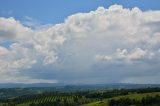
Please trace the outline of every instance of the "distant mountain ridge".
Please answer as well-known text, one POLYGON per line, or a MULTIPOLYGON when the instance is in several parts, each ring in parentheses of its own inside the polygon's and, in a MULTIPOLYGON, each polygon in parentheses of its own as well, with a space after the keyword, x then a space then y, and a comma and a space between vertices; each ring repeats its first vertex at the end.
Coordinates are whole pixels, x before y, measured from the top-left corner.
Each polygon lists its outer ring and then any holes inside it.
POLYGON ((49 83, 31 83, 27 84, 23 83, 0 83, 0 88, 23 88, 36 87, 51 87, 56 86, 61 84, 49 83))
POLYGON ((38 87, 54 87, 67 88, 82 89, 97 89, 95 88, 100 89, 116 89, 125 88, 130 89, 139 88, 154 87, 160 87, 160 84, 139 84, 123 83, 117 83, 101 84, 71 84, 55 83, 32 83, 28 84, 20 83, 0 83, 0 88, 23 88, 38 87))

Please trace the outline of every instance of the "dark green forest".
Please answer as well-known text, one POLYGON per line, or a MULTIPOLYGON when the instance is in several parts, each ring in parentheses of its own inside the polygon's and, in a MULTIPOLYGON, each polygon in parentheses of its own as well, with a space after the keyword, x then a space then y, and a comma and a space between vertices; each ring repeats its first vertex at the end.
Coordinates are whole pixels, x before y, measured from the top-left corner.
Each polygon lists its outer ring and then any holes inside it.
POLYGON ((132 106, 130 105, 134 106, 132 105, 137 106, 160 106, 160 95, 157 94, 157 95, 153 97, 154 96, 151 96, 147 95, 146 97, 142 97, 142 99, 140 100, 133 99, 127 98, 111 99, 109 101, 109 106, 132 106))

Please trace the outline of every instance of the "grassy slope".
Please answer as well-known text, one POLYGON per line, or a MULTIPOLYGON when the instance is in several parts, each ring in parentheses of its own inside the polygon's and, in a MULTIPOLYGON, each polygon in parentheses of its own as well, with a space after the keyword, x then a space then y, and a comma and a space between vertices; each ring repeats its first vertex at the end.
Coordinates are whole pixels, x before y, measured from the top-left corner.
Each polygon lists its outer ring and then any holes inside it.
MULTIPOLYGON (((121 96, 113 97, 114 99, 125 98, 127 97, 133 99, 138 99, 138 100, 142 98, 143 97, 148 96, 146 95, 153 96, 154 96, 158 94, 159 96, 160 94, 160 92, 155 92, 151 93, 147 93, 137 94, 132 94, 121 96)), ((84 106, 108 106, 108 100, 110 99, 104 99, 103 101, 99 101, 91 102, 92 103, 81 105, 84 106)), ((27 102, 17 105, 18 106, 29 106, 30 103, 34 101, 29 101, 31 102, 27 102)), ((0 103, 0 106, 4 105, 0 103)), ((43 100, 46 99, 45 97, 43 100)), ((46 97, 49 98, 51 97, 46 97)))
MULTIPOLYGON (((143 98, 141 97, 144 97, 148 95, 150 96, 154 96, 158 94, 159 96, 160 94, 160 92, 152 92, 154 93, 150 93, 136 94, 131 94, 123 96, 112 97, 115 99, 124 98, 129 97, 127 98, 135 99, 139 100, 143 98)), ((104 99, 102 102, 100 101, 93 102, 88 104, 82 105, 85 106, 108 106, 108 100, 110 99, 104 99)))
MULTIPOLYGON (((36 99, 36 101, 34 100, 30 100, 32 101, 22 103, 17 105, 18 106, 28 106, 32 103, 40 103, 37 101, 41 101, 42 104, 46 99, 48 100, 52 99, 52 95, 51 97, 46 97, 42 98, 38 99, 40 98, 36 99)), ((72 97, 64 97, 66 98, 73 99, 72 97)), ((86 98, 82 98, 82 100, 84 99, 86 98)), ((52 103, 52 100, 51 101, 52 103)))
POLYGON ((3 103, 0 103, 0 106, 3 106, 3 103))

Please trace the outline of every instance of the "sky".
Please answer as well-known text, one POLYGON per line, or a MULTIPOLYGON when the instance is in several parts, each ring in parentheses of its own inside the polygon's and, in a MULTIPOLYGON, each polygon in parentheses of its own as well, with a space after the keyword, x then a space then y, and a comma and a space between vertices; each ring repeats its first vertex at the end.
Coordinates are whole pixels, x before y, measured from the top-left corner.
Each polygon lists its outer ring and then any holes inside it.
POLYGON ((151 84, 159 84, 160 80, 160 5, 160 1, 146 0, 88 0, 84 1, 68 0, 57 0, 59 1, 51 0, 16 0, 12 1, 8 0, 1 0, 0 3, 0 83, 54 83, 77 84, 95 84, 118 83, 128 83, 151 84))

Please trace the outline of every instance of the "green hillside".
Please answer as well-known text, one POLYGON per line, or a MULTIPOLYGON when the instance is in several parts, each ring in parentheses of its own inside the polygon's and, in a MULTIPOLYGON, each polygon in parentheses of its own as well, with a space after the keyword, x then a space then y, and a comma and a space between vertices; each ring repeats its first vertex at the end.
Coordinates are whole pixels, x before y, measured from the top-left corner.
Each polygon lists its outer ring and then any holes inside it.
POLYGON ((27 106, 31 105, 31 106, 33 105, 34 106, 34 104, 39 104, 43 105, 43 102, 45 105, 47 101, 49 105, 50 104, 53 104, 55 106, 59 104, 59 105, 64 106, 76 105, 83 104, 87 103, 92 102, 89 98, 82 97, 72 96, 57 96, 51 95, 53 96, 48 96, 39 98, 29 99, 25 101, 24 101, 16 106, 27 106))
POLYGON ((66 92, 44 92, 40 94, 36 94, 19 96, 15 95, 15 97, 3 98, 0 99, 0 106, 160 106, 160 88, 142 88, 140 89, 122 89, 102 90, 90 90, 86 91, 66 92))
MULTIPOLYGON (((143 97, 152 96, 152 97, 155 97, 156 95, 160 95, 160 92, 153 92, 153 93, 142 93, 142 94, 137 94, 135 93, 135 94, 124 95, 124 96, 116 96, 116 97, 108 98, 108 99, 104 99, 100 101, 97 101, 89 98, 85 98, 85 97, 77 97, 77 96, 54 96, 54 95, 37 95, 35 97, 29 97, 29 98, 26 97, 25 99, 23 98, 24 100, 20 100, 19 103, 17 102, 17 105, 15 105, 15 106, 36 106, 36 104, 42 104, 40 106, 43 105, 43 103, 45 103, 48 102, 48 104, 53 104, 53 106, 57 106, 57 104, 60 104, 60 106, 69 106, 72 105, 72 106, 76 106, 82 104, 81 106, 109 106, 108 101, 112 99, 116 99, 117 100, 121 99, 121 98, 130 98, 131 99, 141 100, 143 97), (88 104, 85 104, 85 103, 88 103, 88 104), (85 105, 83 105, 84 103, 85 105), (89 102, 91 102, 89 103, 89 102)), ((5 104, 10 106, 14 106, 11 102, 10 104, 5 104)), ((4 104, 0 104, 0 106, 6 106, 4 104)), ((44 106, 45 106, 45 105, 44 106)))
POLYGON ((156 95, 160 95, 160 92, 154 92, 150 93, 146 93, 138 94, 134 93, 136 94, 131 94, 123 96, 119 96, 107 99, 104 99, 101 101, 92 102, 87 104, 81 106, 109 106, 108 101, 111 99, 115 99, 128 98, 138 100, 140 100, 144 97, 150 96, 155 97, 156 95))

